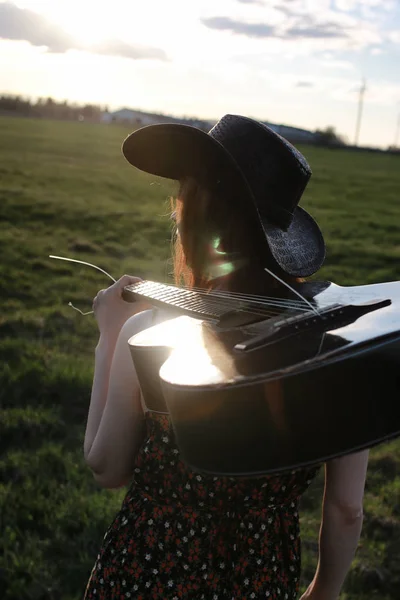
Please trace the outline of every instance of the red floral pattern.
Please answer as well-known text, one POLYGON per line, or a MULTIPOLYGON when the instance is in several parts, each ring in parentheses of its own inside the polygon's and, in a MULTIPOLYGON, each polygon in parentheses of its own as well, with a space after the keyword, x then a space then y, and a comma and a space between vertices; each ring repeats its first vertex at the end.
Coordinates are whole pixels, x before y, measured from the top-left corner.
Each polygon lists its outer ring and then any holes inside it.
POLYGON ((298 501, 317 472, 317 468, 302 469, 282 474, 250 479, 204 475, 195 472, 181 462, 168 415, 147 413, 146 418, 148 435, 136 458, 134 478, 120 510, 107 531, 88 583, 84 600, 249 600, 265 598, 272 600, 294 600, 297 596, 300 573, 300 547, 298 501))

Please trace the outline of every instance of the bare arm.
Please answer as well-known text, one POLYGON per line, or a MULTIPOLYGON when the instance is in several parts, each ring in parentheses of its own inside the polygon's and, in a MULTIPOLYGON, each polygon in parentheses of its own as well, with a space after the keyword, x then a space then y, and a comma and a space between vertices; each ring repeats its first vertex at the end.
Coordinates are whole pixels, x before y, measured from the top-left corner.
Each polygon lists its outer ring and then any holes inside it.
POLYGON ((84 444, 84 456, 87 463, 92 470, 97 481, 105 487, 118 487, 124 484, 130 474, 129 467, 133 461, 138 442, 140 423, 142 419, 139 386, 127 343, 128 338, 149 325, 152 312, 146 310, 150 306, 144 302, 127 303, 123 300, 122 295, 125 286, 140 280, 136 277, 125 275, 108 288, 99 291, 93 302, 93 308, 101 336, 95 352, 95 370, 84 444))
POLYGON ((368 461, 368 450, 353 454, 330 461, 325 465, 325 486, 319 542, 319 559, 315 577, 301 600, 337 600, 355 554, 361 533, 363 517, 363 500, 368 461))
POLYGON ((152 311, 145 311, 131 317, 122 328, 113 352, 107 340, 101 341, 96 349, 96 359, 94 383, 85 440, 85 460, 93 472, 96 480, 104 487, 118 487, 125 484, 132 474, 135 456, 142 439, 143 414, 140 397, 140 388, 128 345, 128 339, 151 324, 152 311))
POLYGON ((95 350, 95 365, 90 404, 86 428, 84 443, 84 457, 87 458, 91 449, 99 427, 103 413, 107 398, 111 365, 116 343, 116 340, 110 340, 100 337, 98 344, 95 350))

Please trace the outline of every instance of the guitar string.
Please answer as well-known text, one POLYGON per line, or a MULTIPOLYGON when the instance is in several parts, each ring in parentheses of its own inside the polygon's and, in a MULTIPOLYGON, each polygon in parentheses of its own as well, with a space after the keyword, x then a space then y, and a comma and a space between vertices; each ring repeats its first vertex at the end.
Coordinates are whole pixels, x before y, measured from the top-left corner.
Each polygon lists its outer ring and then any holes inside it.
MULTIPOLYGON (((280 306, 284 308, 291 308, 301 310, 309 310, 304 308, 304 305, 310 306, 314 312, 318 312, 305 297, 300 294, 293 288, 289 286, 290 290, 301 298, 301 301, 291 300, 280 300, 276 297, 245 294, 237 292, 233 292, 220 290, 204 290, 204 288, 194 287, 190 288, 187 286, 176 286, 173 284, 162 284, 175 287, 179 290, 184 289, 188 291, 194 291, 200 294, 205 294, 209 296, 223 296, 228 299, 241 299, 255 302, 255 303, 268 306, 270 305, 275 306, 280 306), (269 300, 269 302, 265 302, 265 300, 269 300)), ((287 284, 278 278, 285 286, 287 284)))
MULTIPOLYGON (((59 259, 86 265, 94 268, 100 271, 108 276, 112 281, 116 281, 111 275, 104 270, 91 263, 84 261, 51 255, 49 256, 52 258, 59 259)), ((256 310, 254 307, 251 311, 247 309, 245 312, 248 314, 252 314, 257 316, 266 317, 272 317, 280 313, 280 311, 266 311, 265 309, 261 310, 256 310)), ((166 284, 162 284, 151 281, 152 285, 162 286, 168 288, 176 288, 177 292, 181 292, 183 289, 187 291, 187 288, 183 288, 166 284)), ((79 308, 74 306, 72 302, 68 302, 68 306, 72 307, 74 310, 78 311, 81 315, 85 316, 93 313, 95 311, 88 311, 84 312, 79 308)), ((209 298, 212 294, 208 291, 204 291, 203 289, 197 288, 196 295, 204 295, 209 298)), ((199 311, 197 306, 192 303, 192 307, 188 309, 187 307, 183 307, 183 310, 193 310, 196 314, 200 314, 204 311, 199 311)), ((237 308, 237 312, 244 312, 245 308, 237 307, 237 301, 233 306, 237 308)), ((213 301, 219 302, 219 306, 224 306, 224 304, 221 304, 221 298, 217 298, 216 301, 213 297, 213 301)), ((232 308, 232 303, 227 305, 225 301, 225 305, 230 309, 232 308)), ((162 298, 158 298, 158 300, 168 303, 168 300, 163 300, 162 298)), ((213 295, 217 297, 217 293, 213 295)), ((267 306, 269 304, 263 303, 267 306)), ((150 282, 145 283, 150 284, 150 282)))
MULTIPOLYGON (((292 308, 300 310, 309 310, 304 308, 304 302, 280 300, 276 297, 271 297, 256 295, 245 294, 237 292, 233 292, 218 290, 213 290, 206 293, 211 296, 229 299, 235 300, 249 301, 261 305, 282 307, 283 308, 292 308), (269 302, 265 302, 265 300, 270 300, 269 302)), ((203 288, 185 288, 183 289, 193 290, 199 293, 204 293, 203 288)))
MULTIPOLYGON (((219 306, 226 307, 231 309, 237 307, 237 300, 256 302, 262 306, 271 307, 269 311, 263 309, 252 307, 250 311, 246 306, 239 307, 238 311, 259 316, 273 316, 282 312, 277 310, 270 310, 274 306, 284 308, 291 308, 307 312, 308 309, 304 308, 304 302, 295 301, 280 301, 272 297, 267 297, 231 292, 215 291, 205 290, 201 288, 189 288, 185 286, 180 287, 172 284, 162 284, 155 282, 141 282, 137 284, 138 288, 143 283, 154 284, 168 288, 174 288, 178 292, 182 290, 192 292, 196 295, 208 299, 212 298, 211 306, 213 302, 219 303, 219 306)), ((48 255, 51 258, 73 262, 89 266, 98 270, 108 276, 113 282, 117 282, 108 272, 94 264, 88 262, 70 258, 53 255, 48 255)), ((67 304, 83 315, 93 314, 93 310, 84 313, 70 302, 67 304)))
MULTIPOLYGON (((226 292, 219 290, 208 291, 197 287, 190 288, 186 286, 177 286, 173 284, 166 284, 155 282, 146 282, 149 283, 154 283, 158 285, 177 289, 191 291, 209 296, 223 296, 234 299, 236 298, 246 300, 257 302, 259 304, 269 305, 269 303, 264 300, 269 300, 273 301, 273 306, 279 306, 293 308, 297 308, 300 310, 306 310, 303 308, 305 300, 303 302, 295 301, 281 301, 274 297, 270 296, 251 295, 234 292, 226 292)), ((75 259, 52 255, 48 255, 51 258, 73 262, 92 267, 100 271, 109 277, 113 282, 117 281, 110 274, 101 268, 91 263, 75 259)))
MULTIPOLYGON (((211 312, 217 308, 225 309, 225 312, 231 312, 233 307, 235 310, 235 312, 240 312, 259 316, 263 316, 268 317, 275 316, 282 313, 278 310, 269 309, 271 310, 264 309, 248 308, 237 303, 233 304, 222 303, 217 301, 218 302, 210 302, 209 304, 211 312)), ((207 304, 201 302, 196 304, 188 302, 190 303, 183 303, 182 309, 192 310, 196 313, 197 306, 205 311, 209 310, 208 309, 207 304)), ((168 303, 169 300, 171 304, 180 307, 173 299, 171 301, 168 297, 164 300, 162 296, 158 298, 153 298, 153 299, 168 303)), ((201 310, 197 311, 201 313, 201 310)), ((215 312, 215 316, 217 316, 215 312)))
POLYGON ((220 290, 215 289, 211 290, 206 290, 203 288, 198 287, 178 286, 177 285, 168 283, 169 284, 161 284, 169 287, 173 287, 179 290, 183 289, 189 291, 197 292, 208 295, 219 295, 228 297, 233 299, 238 298, 236 299, 250 300, 261 304, 265 304, 264 300, 271 300, 278 303, 283 306, 289 306, 294 308, 298 307, 299 309, 305 305, 306 300, 301 301, 291 300, 279 300, 278 297, 268 296, 254 295, 237 292, 220 290))
MULTIPOLYGON (((245 311, 246 313, 260 315, 265 315, 270 316, 274 314, 279 314, 283 311, 272 308, 275 306, 281 308, 287 308, 289 304, 275 303, 260 303, 259 307, 246 306, 243 301, 214 293, 206 292, 200 288, 196 289, 190 297, 182 298, 181 304, 176 301, 183 288, 176 287, 176 292, 171 294, 170 289, 160 290, 145 290, 148 285, 134 284, 134 286, 137 290, 133 289, 132 292, 141 295, 151 297, 155 300, 169 302, 176 305, 183 304, 190 309, 190 304, 196 311, 196 305, 199 305, 206 309, 207 303, 213 307, 224 308, 230 310, 235 309, 241 312, 245 311), (269 310, 262 308, 264 304, 269 310)), ((301 308, 295 307, 300 311, 309 312, 306 308, 301 308)), ((193 292, 190 288, 183 291, 193 292)))
MULTIPOLYGON (((207 300, 211 300, 208 305, 211 305, 211 311, 217 307, 225 308, 229 310, 236 309, 236 312, 259 316, 266 318, 282 314, 281 310, 271 309, 267 310, 260 307, 259 309, 238 305, 237 299, 230 303, 222 302, 219 297, 216 301, 212 294, 205 292, 199 288, 200 292, 195 292, 196 299, 183 300, 179 303, 175 301, 174 295, 168 295, 169 289, 160 294, 153 290, 153 295, 148 291, 139 289, 136 293, 161 302, 169 303, 185 310, 192 310, 200 315, 203 311, 207 311, 207 300), (197 300, 200 295, 201 301, 197 300)), ((175 297, 183 290, 176 286, 177 291, 175 297)), ((302 308, 302 312, 310 312, 306 309, 302 308)), ((139 283, 134 286, 140 288, 141 284, 139 283)), ((215 311, 213 317, 218 317, 215 311)), ((149 281, 146 283, 151 285, 149 281)), ((190 289, 184 291, 191 291, 190 289)), ((221 317, 224 315, 218 315, 221 317)))
MULTIPOLYGON (((247 313, 261 315, 266 314, 271 315, 271 309, 268 313, 261 307, 274 307, 286 309, 290 308, 305 312, 309 312, 308 308, 304 308, 304 303, 279 300, 264 302, 262 296, 246 295, 236 293, 235 297, 228 292, 215 291, 205 290, 201 288, 193 288, 181 287, 168 284, 162 284, 169 288, 173 288, 177 290, 177 294, 183 290, 190 292, 197 297, 211 300, 211 304, 216 303, 221 307, 225 307, 229 309, 235 308, 241 310, 245 310, 247 313), (259 304, 260 307, 238 306, 238 301, 246 302, 250 301, 259 304)), ((282 310, 274 310, 272 314, 280 314, 282 310)), ((141 284, 139 283, 134 286, 140 288, 141 284)), ((143 293, 148 293, 144 289, 143 293)), ((146 282, 150 285, 152 283, 146 282)), ((163 301, 161 296, 160 300, 163 301)), ((137 293, 140 294, 139 290, 137 293)))
POLYGON ((112 278, 114 277, 98 266, 91 263, 75 259, 58 256, 53 255, 49 255, 50 258, 67 261, 69 262, 73 262, 89 266, 100 271, 106 275, 115 283, 116 279, 112 278))
MULTIPOLYGON (((240 299, 253 301, 266 306, 281 306, 285 308, 296 308, 300 310, 307 310, 302 308, 300 302, 279 301, 273 297, 265 297, 261 296, 235 293, 236 292, 211 291, 205 290, 202 288, 189 288, 185 286, 180 287, 173 284, 164 284, 156 282, 146 282, 149 284, 153 283, 159 286, 164 286, 167 288, 173 288, 179 291, 184 290, 192 292, 201 295, 212 296, 219 299, 218 296, 225 297, 230 300, 240 299), (274 300, 274 302, 264 302, 269 299, 274 300)), ((100 271, 106 275, 114 282, 117 282, 110 274, 98 266, 88 262, 80 260, 53 255, 49 255, 50 258, 73 262, 89 266, 94 268, 100 271)), ((71 302, 69 306, 73 306, 71 302)))
MULTIPOLYGON (((232 292, 217 290, 206 290, 203 288, 195 287, 191 288, 187 286, 179 286, 172 284, 160 284, 148 281, 143 283, 153 284, 165 286, 167 288, 173 288, 179 291, 184 290, 200 296, 224 300, 230 300, 234 302, 238 300, 249 301, 265 306, 275 306, 285 308, 291 308, 306 311, 309 310, 304 307, 305 302, 286 300, 280 300, 276 297, 272 297, 244 294, 236 292, 232 292), (265 300, 270 300, 269 302, 265 302, 265 300)), ((140 283, 136 285, 139 287, 140 283)))
POLYGON ((299 297, 306 303, 317 316, 320 316, 319 311, 314 307, 312 305, 304 296, 297 291, 287 282, 286 282, 270 270, 264 266, 264 270, 268 273, 279 282, 293 293, 299 297))
MULTIPOLYGON (((216 313, 210 314, 216 307, 211 302, 211 309, 208 309, 204 303, 200 302, 192 303, 192 304, 178 303, 172 299, 167 297, 163 299, 163 296, 154 297, 146 294, 144 297, 161 302, 172 305, 183 310, 192 311, 198 314, 206 313, 206 317, 211 318, 216 318, 224 316, 222 314, 218 316, 216 313)), ((280 313, 280 311, 266 310, 245 310, 237 307, 236 313, 246 312, 244 313, 265 317, 273 317, 280 313)), ((226 305, 219 303, 218 307, 225 307, 231 310, 231 305, 226 305)), ((142 295, 139 291, 137 295, 142 295)))

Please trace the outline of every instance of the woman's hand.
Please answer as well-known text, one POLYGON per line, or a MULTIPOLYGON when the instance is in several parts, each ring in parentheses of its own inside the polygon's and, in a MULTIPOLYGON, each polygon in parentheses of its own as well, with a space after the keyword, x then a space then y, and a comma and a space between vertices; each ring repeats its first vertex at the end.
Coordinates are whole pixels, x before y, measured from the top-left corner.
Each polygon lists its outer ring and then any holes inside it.
POLYGON ((122 293, 125 286, 140 281, 140 278, 128 275, 124 275, 112 285, 106 289, 103 289, 99 291, 93 301, 93 309, 100 333, 101 337, 111 338, 115 342, 123 325, 133 315, 152 306, 144 301, 132 302, 134 303, 124 301, 122 297, 122 293))

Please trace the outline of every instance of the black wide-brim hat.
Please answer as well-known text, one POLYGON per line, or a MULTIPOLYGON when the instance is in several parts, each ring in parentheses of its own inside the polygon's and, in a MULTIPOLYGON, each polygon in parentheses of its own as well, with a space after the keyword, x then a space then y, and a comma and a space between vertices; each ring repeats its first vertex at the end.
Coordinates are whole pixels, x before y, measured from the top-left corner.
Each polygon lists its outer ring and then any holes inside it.
POLYGON ((261 253, 265 252, 265 264, 271 264, 271 257, 284 272, 292 276, 305 277, 313 274, 322 266, 325 256, 325 244, 321 231, 312 216, 298 205, 312 172, 304 156, 290 143, 264 124, 246 117, 234 115, 226 115, 207 133, 198 128, 181 124, 158 124, 146 126, 135 131, 125 139, 122 149, 124 155, 131 164, 143 171, 177 181, 189 176, 223 192, 228 199, 230 194, 253 221, 254 233, 260 244, 261 253))

